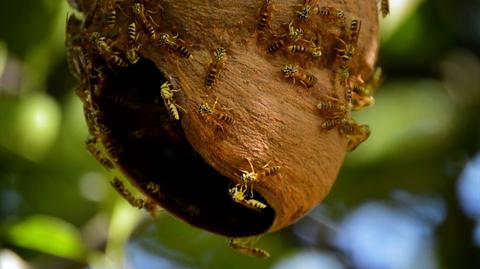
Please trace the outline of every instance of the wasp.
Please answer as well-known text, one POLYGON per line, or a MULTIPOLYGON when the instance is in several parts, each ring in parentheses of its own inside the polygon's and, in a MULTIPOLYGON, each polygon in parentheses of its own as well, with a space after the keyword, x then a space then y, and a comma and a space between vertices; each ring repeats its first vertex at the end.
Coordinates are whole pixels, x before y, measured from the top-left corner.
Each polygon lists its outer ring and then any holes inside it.
POLYGON ((73 57, 76 57, 73 60, 76 66, 78 64, 79 69, 82 79, 89 79, 89 75, 92 71, 94 69, 93 66, 92 58, 90 54, 79 46, 74 46, 76 47, 72 47, 70 52, 73 57))
POLYGON ((164 100, 173 100, 174 98, 174 92, 179 92, 179 90, 173 90, 170 88, 171 84, 167 81, 161 85, 161 92, 160 90, 161 95, 164 100))
POLYGON ((90 39, 97 49, 101 55, 118 66, 123 67, 129 66, 128 65, 128 63, 120 57, 118 56, 116 52, 114 52, 108 43, 106 37, 101 35, 99 32, 93 32, 91 35, 90 39))
POLYGON ((177 43, 177 37, 175 36, 171 37, 170 35, 166 33, 162 33, 159 38, 160 44, 164 46, 169 50, 173 51, 182 57, 191 59, 193 57, 189 50, 185 47, 184 46, 177 43))
POLYGON ((244 203, 248 206, 258 209, 263 209, 267 207, 265 204, 257 200, 253 199, 248 199, 244 200, 244 203))
POLYGON ((203 116, 211 116, 215 115, 216 118, 220 121, 226 122, 227 123, 231 123, 233 122, 233 118, 225 113, 219 112, 215 109, 216 103, 217 105, 217 99, 212 107, 207 103, 204 103, 199 106, 198 112, 203 116))
POLYGON ((347 88, 345 94, 345 99, 347 104, 351 104, 352 102, 353 95, 353 91, 349 88, 347 88))
POLYGON ((83 51, 82 49, 80 59, 82 63, 82 64, 87 71, 89 71, 93 69, 92 56, 87 51, 83 51))
POLYGON ((356 48, 355 47, 352 43, 348 43, 343 40, 339 38, 338 39, 344 46, 344 48, 333 48, 340 53, 336 56, 345 61, 350 61, 353 57, 355 53, 356 48))
POLYGON ((120 67, 122 67, 124 68, 128 66, 128 63, 123 59, 117 55, 115 54, 113 54, 108 57, 110 57, 110 61, 111 61, 116 65, 120 67))
POLYGON ((341 133, 348 135, 359 135, 363 133, 370 132, 369 130, 370 130, 369 126, 364 124, 359 124, 352 120, 347 120, 349 121, 344 121, 342 125, 339 129, 341 133))
POLYGON ((156 40, 157 38, 157 34, 154 27, 152 23, 156 25, 157 26, 153 20, 149 15, 150 21, 147 19, 147 15, 145 13, 145 8, 143 4, 137 2, 132 5, 133 14, 134 13, 138 20, 142 23, 146 30, 147 34, 151 39, 156 40))
POLYGON ((312 47, 308 50, 311 56, 312 56, 314 60, 317 60, 321 58, 322 54, 322 50, 323 50, 321 46, 317 46, 317 45, 312 47))
POLYGON ((114 177, 111 182, 112 187, 128 202, 134 207, 141 209, 144 208, 145 203, 143 199, 139 198, 135 198, 130 191, 126 188, 124 184, 119 178, 115 177, 114 177))
POLYGON ((280 166, 269 166, 269 164, 266 164, 263 168, 262 175, 265 176, 271 176, 277 174, 281 168, 280 166))
POLYGON ((351 117, 351 105, 347 94, 346 98, 346 102, 341 102, 338 98, 334 97, 328 96, 329 101, 317 104, 317 107, 323 115, 325 115, 327 119, 321 124, 322 128, 326 129, 330 129, 345 122, 349 118, 351 117))
POLYGON ((357 19, 353 19, 350 24, 349 35, 349 41, 352 46, 356 46, 360 32, 361 28, 361 20, 357 19))
POLYGON ((328 119, 323 122, 322 121, 321 127, 324 129, 330 130, 336 126, 340 125, 342 123, 342 119, 334 118, 332 119, 328 119))
POLYGON ((180 90, 173 90, 170 88, 171 84, 167 81, 161 85, 160 94, 161 92, 161 97, 163 98, 165 107, 166 107, 170 114, 175 120, 179 120, 180 118, 178 109, 180 109, 183 111, 185 111, 182 107, 175 103, 174 96, 174 92, 178 92, 180 90))
MULTIPOLYGON (((146 197, 144 198, 137 198, 132 194, 130 190, 128 190, 122 181, 118 177, 114 177, 110 182, 113 188, 132 206, 139 209, 144 209, 149 212, 152 217, 157 217, 162 209, 156 202, 146 197)), ((148 182, 153 184, 157 185, 152 182, 148 182)))
POLYGON ((257 24, 257 30, 262 33, 266 30, 265 29, 269 23, 271 15, 272 4, 273 0, 264 0, 264 2, 260 11, 260 18, 257 24))
POLYGON ((160 186, 152 181, 149 181, 146 186, 146 190, 150 193, 155 194, 160 192, 160 186))
MULTIPOLYGON (((250 187, 250 196, 253 197, 253 183, 261 178, 265 177, 266 176, 272 176, 278 173, 281 168, 280 166, 269 166, 270 163, 268 163, 262 167, 262 171, 257 173, 254 168, 252 163, 251 163, 250 159, 247 159, 251 169, 251 171, 243 170, 239 170, 242 172, 241 177, 241 182, 243 182, 239 185, 247 187, 246 192, 248 188, 248 184, 250 184, 249 189, 250 187)), ((251 203, 255 203, 253 200, 251 203)))
POLYGON ((284 64, 281 69, 282 74, 283 73, 284 78, 292 78, 294 85, 297 79, 301 84, 307 88, 310 88, 314 86, 317 82, 317 78, 311 74, 305 72, 302 68, 297 65, 288 64, 284 64))
POLYGON ((359 124, 352 121, 348 121, 343 124, 340 128, 340 132, 347 135, 348 140, 347 145, 347 149, 348 151, 352 151, 355 149, 370 136, 371 132, 369 126, 364 124, 359 124))
POLYGON ((375 100, 373 96, 369 94, 367 88, 360 85, 356 84, 352 86, 352 106, 353 110, 360 110, 366 107, 371 106, 375 104, 375 100))
POLYGON ((251 170, 250 172, 246 170, 241 170, 242 174, 241 175, 242 182, 246 184, 248 183, 252 183, 258 179, 259 179, 259 174, 256 173, 254 169, 253 165, 249 159, 247 159, 251 168, 251 170))
POLYGON ((126 57, 130 62, 130 63, 134 64, 138 62, 140 58, 136 52, 140 49, 140 45, 136 45, 136 44, 138 40, 138 36, 137 27, 135 22, 133 22, 129 24, 127 31, 127 39, 130 44, 130 48, 126 51, 126 57))
POLYGON ((336 101, 332 102, 322 102, 318 104, 317 103, 317 107, 320 111, 329 115, 335 115, 337 118, 346 114, 348 108, 345 104, 341 104, 339 100, 336 98, 330 97, 336 101))
POLYGON ((303 35, 303 31, 301 28, 297 28, 293 25, 293 21, 292 20, 289 24, 289 35, 290 39, 294 42, 296 42, 301 39, 303 35))
MULTIPOLYGON (((242 241, 249 241, 250 238, 243 239, 241 238, 229 238, 228 243, 229 246, 233 249, 240 252, 257 257, 262 258, 266 258, 270 257, 270 254, 266 251, 262 249, 258 248, 256 248, 252 246, 255 242, 251 243, 242 241)), ((258 241, 257 237, 255 237, 254 241, 258 241)))
POLYGON ((375 104, 375 100, 373 96, 375 91, 383 81, 382 69, 378 66, 375 70, 371 80, 366 84, 360 79, 360 84, 355 84, 351 87, 352 97, 352 104, 354 110, 360 110, 366 107, 371 106, 375 104))
MULTIPOLYGON (((294 43, 302 39, 303 34, 303 30, 301 28, 297 28, 293 25, 293 21, 292 20, 289 24, 289 32, 288 36, 294 43)), ((287 35, 284 35, 284 38, 280 39, 277 40, 270 44, 270 45, 267 49, 267 51, 271 54, 273 54, 281 48, 285 46, 286 42, 285 37, 287 35)))
POLYGON ((98 149, 97 144, 98 146, 97 138, 91 138, 86 141, 86 147, 87 149, 93 157, 105 167, 109 171, 115 168, 114 164, 106 157, 104 155, 101 150, 98 149))
POLYGON ((111 49, 107 42, 107 40, 105 36, 103 36, 98 32, 93 32, 90 37, 90 39, 92 42, 100 52, 111 52, 111 49))
POLYGON ((106 126, 100 128, 105 131, 102 131, 102 147, 103 145, 105 151, 114 162, 118 162, 118 158, 119 154, 117 145, 119 145, 107 134, 111 132, 111 130, 109 129, 105 130, 106 126))
POLYGON ((389 0, 381 0, 381 6, 380 4, 382 16, 384 19, 388 14, 389 16, 390 11, 389 4, 389 0))
POLYGON ((338 73, 340 76, 340 81, 342 84, 343 85, 347 85, 350 75, 349 67, 347 63, 345 62, 340 64, 338 69, 338 73))
POLYGON ((327 20, 336 22, 340 24, 343 24, 345 21, 345 15, 344 11, 340 10, 340 9, 328 6, 323 6, 318 9, 317 14, 327 19, 327 20))
POLYGON ((281 39, 279 39, 271 44, 267 49, 270 54, 274 54, 274 53, 285 45, 285 40, 281 39))
POLYGON ((343 128, 346 123, 347 125, 347 119, 341 117, 335 116, 333 117, 328 119, 323 122, 322 121, 321 127, 324 129, 328 130, 333 129, 333 128, 339 126, 337 127, 343 128))
POLYGON ((95 80, 95 83, 93 85, 93 91, 94 95, 96 98, 100 98, 103 94, 103 92, 105 88, 106 77, 104 71, 105 73, 105 70, 103 66, 98 66, 100 67, 95 68, 95 75, 91 78, 95 80))
POLYGON ((215 49, 213 53, 214 57, 214 61, 212 62, 210 66, 210 70, 207 76, 205 83, 205 85, 208 90, 212 89, 213 85, 215 81, 218 76, 220 70, 223 66, 227 58, 227 56, 226 49, 225 49, 221 47, 216 49, 215 49))
POLYGON ((348 38, 347 42, 340 38, 336 38, 343 44, 344 48, 335 48, 335 50, 340 53, 336 55, 344 61, 350 61, 354 55, 356 50, 356 47, 361 27, 361 21, 357 19, 355 19, 351 21, 349 32, 348 31, 347 38, 348 38))
MULTIPOLYGON (((90 134, 94 136, 96 138, 100 136, 97 123, 97 119, 96 114, 97 112, 95 106, 93 106, 89 100, 85 100, 90 97, 89 96, 90 94, 88 90, 81 89, 77 89, 77 95, 81 96, 82 100, 84 103, 84 115, 87 125, 89 133, 90 134)), ((88 141, 90 141, 91 140, 87 140, 87 150, 89 145, 88 141)), ((90 150, 88 151, 94 155, 95 155, 90 150)), ((95 143, 97 139, 95 139, 93 143, 95 143)))
POLYGON ((303 21, 305 21, 310 18, 310 14, 312 13, 316 13, 318 12, 318 8, 317 4, 318 0, 304 0, 304 4, 302 6, 300 10, 296 11, 297 16, 298 20, 303 21))
POLYGON ((137 54, 138 48, 139 47, 132 47, 126 51, 126 57, 129 62, 133 64, 135 64, 140 60, 140 56, 137 54))
POLYGON ((252 209, 255 210, 259 211, 267 207, 265 204, 259 201, 254 199, 250 199, 246 198, 246 192, 248 191, 248 187, 246 185, 242 184, 238 184, 232 188, 229 189, 229 193, 233 201, 234 201, 252 209))
POLYGON ((242 172, 241 177, 242 182, 245 184, 252 184, 256 181, 265 176, 270 176, 274 175, 280 171, 281 167, 279 166, 269 166, 269 162, 261 168, 263 169, 260 173, 255 172, 253 165, 250 160, 251 159, 246 159, 249 163, 251 170, 252 171, 243 170, 239 170, 242 172))
POLYGON ((81 62, 81 58, 82 48, 80 44, 80 39, 79 34, 81 30, 82 20, 73 14, 67 14, 66 27, 67 29, 66 33, 65 44, 67 48, 67 63, 70 71, 73 76, 78 80, 80 80, 83 74, 83 67, 81 62))
POLYGON ((104 4, 105 14, 105 21, 110 29, 114 27, 116 22, 116 2, 118 1, 113 0, 101 0, 102 3, 104 1, 105 5, 104 4))
POLYGON ((216 99, 214 104, 211 106, 206 102, 200 105, 198 109, 198 113, 203 117, 207 119, 207 121, 212 120, 223 132, 223 126, 218 122, 224 122, 230 124, 233 122, 233 118, 229 115, 222 112, 217 111, 215 107, 217 103, 218 99, 216 99))
POLYGON ((131 22, 133 23, 130 23, 127 29, 127 33, 128 41, 131 43, 136 43, 138 39, 138 37, 137 26, 135 22, 131 22))
POLYGON ((292 53, 303 53, 308 52, 308 50, 309 48, 303 46, 298 44, 296 44, 288 46, 288 50, 292 53))
POLYGON ((297 17, 300 21, 304 21, 308 19, 310 16, 310 12, 311 6, 307 4, 305 4, 300 10, 296 11, 297 17))
POLYGON ((75 44, 80 45, 78 41, 80 41, 80 37, 77 35, 80 33, 83 21, 73 13, 69 13, 68 15, 67 13, 66 24, 67 34, 65 42, 66 40, 66 45, 71 45, 75 44))
POLYGON ((351 152, 351 151, 355 150, 358 146, 366 140, 367 140, 370 135, 370 130, 368 130, 363 133, 362 134, 349 137, 349 139, 347 143, 347 151, 351 152))
POLYGON ((81 65, 80 52, 81 49, 78 47, 67 47, 67 63, 71 74, 78 80, 82 79, 83 71, 83 66, 81 65))
POLYGON ((99 118, 103 116, 102 115, 97 104, 92 100, 92 94, 90 89, 80 89, 81 93, 77 92, 78 95, 82 95, 82 100, 84 104, 83 109, 84 107, 84 116, 87 123, 88 130, 90 134, 94 137, 93 143, 96 143, 96 146, 98 146, 97 140, 98 141, 102 135, 101 130, 101 125, 103 125, 99 122, 99 118))
POLYGON ((305 53, 309 54, 314 58, 312 59, 318 60, 322 55, 322 47, 316 45, 311 47, 306 47, 302 45, 298 44, 295 44, 288 46, 288 50, 292 53, 305 53))

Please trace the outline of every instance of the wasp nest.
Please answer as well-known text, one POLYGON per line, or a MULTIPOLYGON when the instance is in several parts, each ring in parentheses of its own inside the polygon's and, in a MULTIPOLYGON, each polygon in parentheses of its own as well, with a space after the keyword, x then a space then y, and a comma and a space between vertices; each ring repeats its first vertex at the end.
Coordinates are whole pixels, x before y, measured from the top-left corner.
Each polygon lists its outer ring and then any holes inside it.
POLYGON ((123 0, 76 0, 75 5, 79 12, 69 15, 67 23, 67 44, 71 69, 81 83, 77 93, 84 105, 85 116, 91 136, 86 147, 107 169, 119 172, 145 195, 145 199, 134 198, 117 177, 111 184, 136 207, 144 207, 153 212, 158 205, 192 225, 229 237, 244 237, 278 230, 298 220, 326 196, 334 182, 346 152, 354 149, 371 134, 368 126, 357 122, 351 116, 351 111, 373 104, 372 91, 379 77, 374 68, 378 50, 378 22, 376 1, 292 0, 237 1, 193 0, 123 0))

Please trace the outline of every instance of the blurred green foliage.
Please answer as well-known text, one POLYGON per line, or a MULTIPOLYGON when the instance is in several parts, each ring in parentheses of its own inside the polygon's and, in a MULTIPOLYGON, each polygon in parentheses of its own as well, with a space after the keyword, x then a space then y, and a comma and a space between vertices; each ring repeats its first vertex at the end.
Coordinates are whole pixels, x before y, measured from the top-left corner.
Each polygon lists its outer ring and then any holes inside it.
MULTIPOLYGON (((108 187, 108 176, 83 147, 87 134, 80 102, 73 92, 76 82, 68 72, 63 45, 64 22, 68 8, 65 0, 24 1, 5 1, 0 11, 0 267, 16 259, 39 268, 235 268, 288 268, 288 261, 305 267, 312 264, 329 268, 348 268, 361 267, 361 261, 335 240, 353 213, 372 202, 383 204, 417 221, 429 222, 432 235, 421 237, 422 246, 430 246, 431 255, 422 255, 429 265, 425 267, 403 267, 387 263, 374 268, 480 268, 480 239, 475 241, 475 224, 480 235, 480 215, 473 218, 464 214, 456 191, 459 178, 466 164, 478 154, 480 146, 480 59, 480 4, 474 0, 453 4, 452 0, 392 1, 392 16, 384 21, 383 42, 379 62, 388 77, 377 93, 375 106, 355 115, 358 120, 371 126, 373 136, 347 157, 335 186, 325 202, 299 223, 280 232, 266 236, 258 245, 270 250, 274 258, 262 260, 244 256, 229 249, 223 238, 193 228, 164 213, 157 221, 131 208, 108 187), (299 253, 307 253, 300 259, 289 258, 299 253), (318 263, 310 262, 309 257, 314 257, 318 263), (429 206, 433 203, 445 206, 429 206)), ((7 268, 26 268, 13 261, 7 268)))
POLYGON ((78 230, 70 224, 60 219, 48 216, 34 215, 18 222, 10 228, 8 229, 7 234, 8 240, 17 246, 34 250, 75 260, 84 260, 85 252, 86 252, 78 230))

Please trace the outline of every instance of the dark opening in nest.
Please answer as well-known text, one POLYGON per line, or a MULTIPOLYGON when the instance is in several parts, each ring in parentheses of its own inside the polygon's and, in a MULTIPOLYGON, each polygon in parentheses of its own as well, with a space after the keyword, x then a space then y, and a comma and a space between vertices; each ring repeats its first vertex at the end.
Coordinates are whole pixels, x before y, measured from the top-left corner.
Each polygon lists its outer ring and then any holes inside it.
MULTIPOLYGON (((201 156, 197 154, 185 137, 180 122, 171 119, 160 95, 160 86, 167 80, 153 63, 143 58, 135 65, 113 71, 105 66, 104 86, 101 98, 95 102, 101 112, 98 121, 102 126, 107 138, 104 144, 110 155, 117 160, 117 164, 129 178, 140 190, 167 210, 193 225, 220 234, 233 237, 249 236, 266 232, 272 224, 275 213, 270 206, 258 212, 233 201, 227 190, 234 184, 227 178, 221 175, 205 162, 201 156)), ((256 192, 255 198, 266 204, 265 200, 256 192)))

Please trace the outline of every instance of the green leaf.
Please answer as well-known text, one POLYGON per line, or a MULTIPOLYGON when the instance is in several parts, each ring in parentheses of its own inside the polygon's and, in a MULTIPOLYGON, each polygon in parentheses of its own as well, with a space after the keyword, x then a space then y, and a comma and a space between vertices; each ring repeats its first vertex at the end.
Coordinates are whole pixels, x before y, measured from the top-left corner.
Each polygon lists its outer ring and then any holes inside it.
POLYGON ((78 261, 84 261, 85 259, 86 250, 78 231, 73 225, 62 220, 54 217, 42 215, 35 215, 13 225, 7 230, 7 235, 11 243, 17 246, 42 252, 61 257, 78 261))

